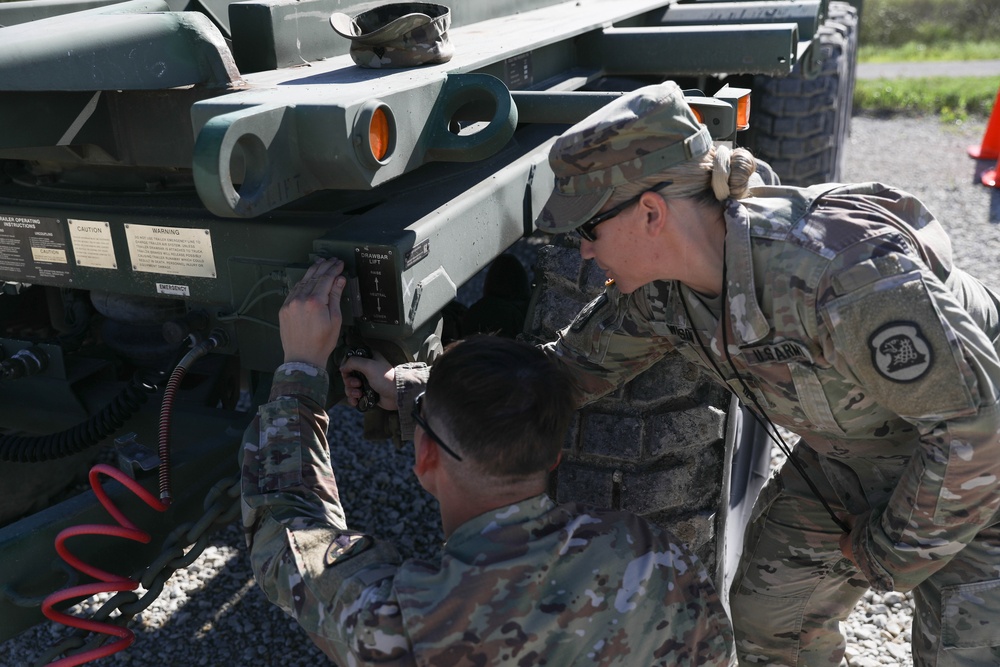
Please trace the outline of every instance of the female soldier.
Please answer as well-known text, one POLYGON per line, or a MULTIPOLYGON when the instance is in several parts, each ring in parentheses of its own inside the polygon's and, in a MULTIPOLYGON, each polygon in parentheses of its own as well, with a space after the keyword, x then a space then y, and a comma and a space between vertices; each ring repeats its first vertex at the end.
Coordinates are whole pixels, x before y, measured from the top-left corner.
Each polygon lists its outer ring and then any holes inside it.
POLYGON ((733 390, 757 416, 801 436, 785 466, 767 483, 756 504, 732 592, 732 612, 741 664, 839 665, 846 646, 838 627, 867 588, 916 592, 913 649, 915 665, 1000 665, 1000 492, 1000 364, 996 347, 1000 327, 997 300, 981 283, 952 265, 950 243, 939 222, 912 195, 878 183, 800 187, 750 186, 757 165, 748 150, 714 146, 674 83, 668 82, 625 95, 568 130, 550 149, 555 188, 536 223, 551 233, 576 231, 581 238, 581 256, 595 261, 610 279, 603 294, 586 307, 547 349, 570 368, 589 401, 613 390, 675 349, 733 390))

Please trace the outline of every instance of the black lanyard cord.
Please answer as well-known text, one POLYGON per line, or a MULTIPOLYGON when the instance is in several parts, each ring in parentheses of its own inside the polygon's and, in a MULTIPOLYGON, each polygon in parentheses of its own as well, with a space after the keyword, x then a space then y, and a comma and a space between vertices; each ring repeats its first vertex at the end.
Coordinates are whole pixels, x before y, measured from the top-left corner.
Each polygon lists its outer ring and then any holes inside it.
MULTIPOLYGON (((750 410, 756 421, 772 439, 804 480, 813 494, 821 503, 837 526, 846 533, 850 533, 851 529, 844 521, 840 519, 820 492, 814 482, 803 468, 801 463, 793 456, 789 447, 777 427, 763 409, 755 393, 750 390, 742 375, 737 369, 731 357, 728 346, 726 313, 728 304, 727 299, 727 279, 726 262, 723 263, 720 325, 722 329, 722 345, 724 354, 729 365, 739 382, 746 396, 749 396, 756 410, 750 410)), ((743 402, 738 393, 725 381, 726 377, 703 342, 688 308, 684 294, 678 288, 678 294, 692 330, 694 337, 703 353, 723 383, 736 397, 738 401, 743 402)), ((696 292, 690 291, 698 298, 696 292)))

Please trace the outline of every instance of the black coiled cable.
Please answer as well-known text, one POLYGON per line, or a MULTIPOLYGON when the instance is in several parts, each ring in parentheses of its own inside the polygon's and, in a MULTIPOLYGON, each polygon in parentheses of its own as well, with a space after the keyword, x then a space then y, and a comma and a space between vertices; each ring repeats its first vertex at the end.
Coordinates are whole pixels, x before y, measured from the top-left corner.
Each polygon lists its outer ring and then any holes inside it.
POLYGON ((159 382, 136 373, 126 387, 103 409, 80 424, 60 432, 39 436, 6 435, 0 437, 0 461, 24 463, 42 462, 71 456, 99 443, 120 429, 139 409, 157 389, 159 382))

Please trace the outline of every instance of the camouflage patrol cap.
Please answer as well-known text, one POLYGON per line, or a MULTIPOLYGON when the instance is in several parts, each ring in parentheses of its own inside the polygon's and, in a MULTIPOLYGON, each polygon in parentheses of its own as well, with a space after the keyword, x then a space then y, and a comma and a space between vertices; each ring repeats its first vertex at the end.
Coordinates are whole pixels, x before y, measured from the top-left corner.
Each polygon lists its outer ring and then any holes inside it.
POLYGON ((352 17, 342 13, 331 14, 330 22, 335 32, 351 40, 350 55, 358 66, 368 68, 397 68, 447 62, 452 58, 454 48, 446 34, 451 23, 450 9, 446 6, 429 3, 394 3, 380 6, 352 17))
POLYGON ((713 144, 708 129, 698 120, 675 82, 668 81, 630 92, 611 102, 570 128, 559 137, 550 149, 548 160, 555 177, 553 191, 536 221, 538 228, 550 233, 558 233, 572 230, 588 220, 607 204, 613 203, 615 188, 653 175, 706 153, 713 144))

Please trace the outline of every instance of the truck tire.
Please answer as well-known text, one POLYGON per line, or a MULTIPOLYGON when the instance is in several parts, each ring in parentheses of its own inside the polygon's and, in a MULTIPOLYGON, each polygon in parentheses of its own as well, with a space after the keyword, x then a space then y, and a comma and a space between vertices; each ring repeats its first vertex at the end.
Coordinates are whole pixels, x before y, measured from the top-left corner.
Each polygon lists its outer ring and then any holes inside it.
MULTIPOLYGON (((669 356, 620 389, 577 411, 565 444, 562 461, 550 480, 550 494, 559 502, 576 501, 602 507, 619 508, 633 512, 667 528, 694 550, 710 569, 714 567, 717 512, 723 487, 729 394, 707 379, 697 367, 676 356, 669 356)), ((539 249, 534 267, 535 286, 525 327, 529 339, 550 342, 587 302, 601 293, 606 278, 593 262, 583 260, 570 237, 560 236, 539 249)))
POLYGON ((838 182, 841 178, 845 147, 850 125, 856 69, 858 34, 858 11, 848 3, 835 1, 829 3, 829 15, 818 31, 813 47, 818 49, 815 72, 808 71, 813 60, 807 57, 799 61, 789 76, 779 78, 761 75, 754 77, 750 128, 740 142, 772 166, 784 185, 808 185, 825 182, 838 182))

